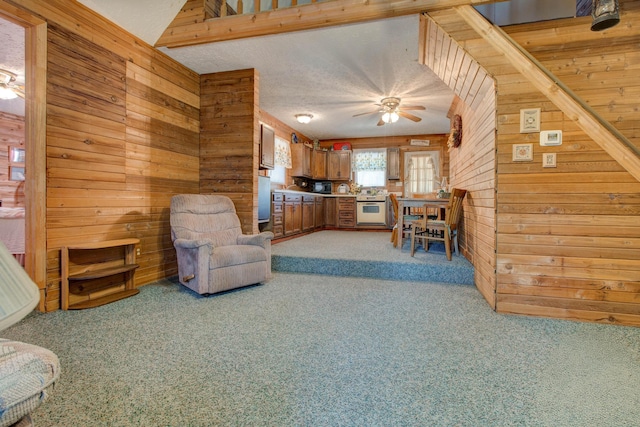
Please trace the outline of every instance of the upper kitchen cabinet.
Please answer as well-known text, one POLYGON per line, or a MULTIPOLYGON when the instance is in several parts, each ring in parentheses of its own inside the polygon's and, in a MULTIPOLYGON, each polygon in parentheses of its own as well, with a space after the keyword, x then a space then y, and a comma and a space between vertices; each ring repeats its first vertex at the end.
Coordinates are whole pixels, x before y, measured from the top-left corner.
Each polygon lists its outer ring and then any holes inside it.
POLYGON ((270 127, 262 123, 261 128, 260 153, 260 169, 274 169, 275 138, 275 134, 274 130, 270 127))
POLYGON ((400 180, 400 148, 387 148, 387 180, 400 180))
POLYGON ((292 165, 291 176, 298 177, 304 177, 311 178, 312 176, 311 162, 313 147, 301 143, 296 144, 291 144, 291 155, 292 165))
POLYGON ((338 150, 328 152, 328 180, 341 180, 345 181, 350 180, 351 172, 351 150, 338 150))
POLYGON ((312 150, 311 162, 312 168, 312 178, 320 180, 327 179, 327 163, 328 151, 320 150, 312 150))

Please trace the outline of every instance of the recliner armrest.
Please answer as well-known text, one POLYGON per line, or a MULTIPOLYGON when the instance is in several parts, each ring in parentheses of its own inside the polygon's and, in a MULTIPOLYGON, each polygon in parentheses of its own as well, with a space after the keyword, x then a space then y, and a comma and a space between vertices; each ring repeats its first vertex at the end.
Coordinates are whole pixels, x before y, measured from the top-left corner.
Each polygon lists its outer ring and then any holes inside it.
POLYGON ((263 232, 253 235, 239 235, 237 238, 237 244, 242 245, 255 245, 260 246, 264 248, 266 244, 272 240, 274 236, 272 232, 263 232))
POLYGON ((181 247, 179 248, 188 249, 198 248, 202 246, 212 246, 212 241, 209 239, 199 239, 195 240, 183 239, 176 239, 173 243, 176 248, 181 247))

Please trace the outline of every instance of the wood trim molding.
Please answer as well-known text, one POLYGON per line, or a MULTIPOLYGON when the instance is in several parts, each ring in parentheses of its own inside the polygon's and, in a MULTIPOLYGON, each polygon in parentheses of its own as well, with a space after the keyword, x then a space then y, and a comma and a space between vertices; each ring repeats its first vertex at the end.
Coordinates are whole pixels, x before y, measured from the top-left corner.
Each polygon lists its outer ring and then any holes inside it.
POLYGON ((45 298, 47 271, 46 210, 46 93, 47 69, 47 26, 46 22, 0 0, 0 13, 3 17, 25 28, 25 39, 26 79, 25 138, 27 178, 25 185, 25 269, 33 281, 38 285, 41 295, 39 306, 39 311, 45 311, 45 298))
POLYGON ((333 0, 323 2, 291 7, 251 14, 236 15, 210 19, 205 18, 205 7, 201 7, 201 16, 193 17, 193 10, 185 7, 158 40, 154 47, 181 47, 220 41, 260 36, 347 24, 414 14, 464 5, 479 5, 500 2, 504 0, 333 0), (192 19, 186 20, 181 16, 188 14, 192 19))
POLYGON ((455 8, 456 12, 484 39, 497 51, 503 54, 508 61, 540 91, 572 120, 604 150, 610 155, 636 179, 640 181, 640 151, 619 131, 603 118, 567 87, 555 76, 500 28, 490 23, 485 19, 471 6, 461 6, 455 8))

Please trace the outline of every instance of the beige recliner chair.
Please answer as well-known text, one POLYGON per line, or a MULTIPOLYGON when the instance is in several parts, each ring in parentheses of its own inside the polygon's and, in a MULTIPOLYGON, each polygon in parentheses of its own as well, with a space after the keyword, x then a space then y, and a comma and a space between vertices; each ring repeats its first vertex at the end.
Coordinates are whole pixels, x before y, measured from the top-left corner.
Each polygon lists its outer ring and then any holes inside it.
POLYGON ((254 284, 263 283, 271 278, 271 241, 274 233, 264 232, 254 235, 243 235, 234 204, 229 197, 220 195, 183 194, 172 197, 170 214, 171 234, 172 240, 177 253, 178 271, 180 283, 198 293, 206 295, 254 284))

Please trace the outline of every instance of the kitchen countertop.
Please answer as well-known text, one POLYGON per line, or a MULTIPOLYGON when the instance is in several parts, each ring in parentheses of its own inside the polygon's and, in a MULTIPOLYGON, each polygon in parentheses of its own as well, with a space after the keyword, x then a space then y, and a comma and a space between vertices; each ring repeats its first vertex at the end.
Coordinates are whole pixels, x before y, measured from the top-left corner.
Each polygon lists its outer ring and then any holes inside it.
POLYGON ((356 195, 354 194, 332 193, 332 194, 313 193, 313 192, 304 191, 289 189, 276 189, 272 191, 278 193, 290 193, 307 195, 311 195, 327 197, 356 197, 356 195))

